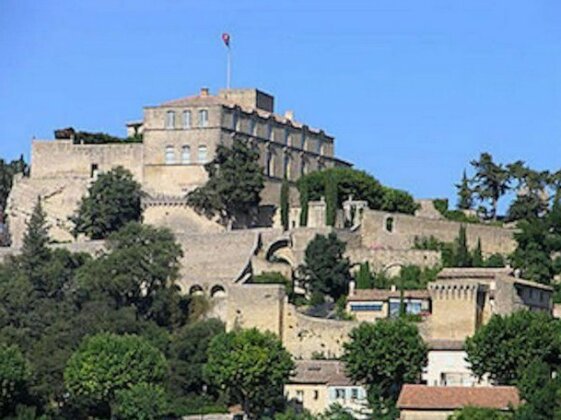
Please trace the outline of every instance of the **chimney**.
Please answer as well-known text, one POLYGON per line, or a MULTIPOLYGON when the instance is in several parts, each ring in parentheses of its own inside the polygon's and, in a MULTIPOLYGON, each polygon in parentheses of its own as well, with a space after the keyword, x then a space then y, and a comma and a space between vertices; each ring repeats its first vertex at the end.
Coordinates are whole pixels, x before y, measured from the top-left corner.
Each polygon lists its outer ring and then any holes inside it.
POLYGON ((286 111, 284 116, 287 120, 292 121, 293 121, 294 117, 294 113, 292 110, 288 110, 286 111))
POLYGON ((209 95, 209 88, 205 87, 203 87, 202 89, 201 87, 200 93, 200 97, 208 97, 209 95))

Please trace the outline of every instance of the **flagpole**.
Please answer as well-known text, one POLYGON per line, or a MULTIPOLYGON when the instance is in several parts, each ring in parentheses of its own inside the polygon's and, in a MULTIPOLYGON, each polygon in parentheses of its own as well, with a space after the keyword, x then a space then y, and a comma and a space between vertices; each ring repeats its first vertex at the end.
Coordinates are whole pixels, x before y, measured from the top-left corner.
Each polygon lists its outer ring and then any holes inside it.
POLYGON ((231 78, 231 49, 229 45, 227 47, 227 90, 230 90, 231 78))

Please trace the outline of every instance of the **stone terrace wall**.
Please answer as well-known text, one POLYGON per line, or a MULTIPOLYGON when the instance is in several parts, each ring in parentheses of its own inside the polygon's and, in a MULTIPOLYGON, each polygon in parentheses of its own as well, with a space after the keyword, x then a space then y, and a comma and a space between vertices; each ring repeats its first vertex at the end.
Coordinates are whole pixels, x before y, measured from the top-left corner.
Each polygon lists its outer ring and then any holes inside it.
POLYGON ((421 250, 410 249, 400 250, 382 249, 352 248, 347 250, 346 255, 353 264, 357 264, 368 261, 372 270, 378 272, 384 270, 395 268, 399 271, 399 267, 407 265, 414 265, 425 268, 435 267, 441 263, 441 254, 439 251, 421 250))
POLYGON ((288 351, 297 359, 311 359, 314 353, 321 353, 330 358, 340 357, 343 351, 342 344, 349 340, 349 334, 352 329, 360 324, 356 321, 341 321, 317 318, 312 317, 299 313, 293 305, 287 303, 285 306, 282 338, 283 344, 288 351))
POLYGON ((91 177, 92 164, 97 164, 99 172, 105 172, 116 166, 122 166, 131 171, 137 181, 142 182, 143 154, 143 143, 92 145, 75 145, 69 140, 57 140, 51 141, 37 140, 32 142, 31 161, 31 178, 39 178, 58 177, 71 175, 87 178, 91 177))
MULTIPOLYGON (((437 220, 401 214, 369 210, 364 212, 360 234, 361 232, 364 247, 381 247, 397 249, 412 249, 416 237, 427 237, 432 236, 444 242, 452 242, 457 238, 459 229, 462 223, 445 220, 437 220), (388 218, 393 218, 393 229, 391 233, 386 230, 386 222, 388 218)), ((495 253, 508 254, 515 250, 516 244, 513 235, 516 230, 480 224, 465 223, 468 244, 472 249, 476 246, 478 238, 481 239, 483 253, 487 255, 495 253)))

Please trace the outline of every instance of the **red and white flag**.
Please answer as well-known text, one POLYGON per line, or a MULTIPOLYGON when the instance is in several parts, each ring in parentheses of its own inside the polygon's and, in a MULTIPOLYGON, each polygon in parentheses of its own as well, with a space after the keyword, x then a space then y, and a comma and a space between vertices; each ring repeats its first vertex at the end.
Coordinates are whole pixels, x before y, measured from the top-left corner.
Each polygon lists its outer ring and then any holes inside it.
POLYGON ((222 39, 226 47, 230 48, 230 35, 226 32, 222 34, 222 39))

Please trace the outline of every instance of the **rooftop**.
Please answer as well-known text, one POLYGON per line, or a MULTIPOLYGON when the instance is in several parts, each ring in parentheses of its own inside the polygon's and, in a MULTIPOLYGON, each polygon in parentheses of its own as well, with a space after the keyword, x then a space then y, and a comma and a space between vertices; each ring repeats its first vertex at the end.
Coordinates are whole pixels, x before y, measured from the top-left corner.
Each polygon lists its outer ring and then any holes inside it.
MULTIPOLYGON (((352 295, 348 295, 348 301, 369 301, 373 300, 378 301, 384 301, 393 298, 400 298, 400 290, 378 289, 355 289, 352 295)), ((424 289, 416 289, 412 290, 404 290, 404 299, 429 299, 430 297, 428 290, 424 289)))
POLYGON ((353 385, 351 379, 346 376, 343 362, 332 360, 301 360, 295 362, 296 366, 294 374, 290 380, 290 383, 295 384, 321 384, 337 386, 337 385, 342 386, 353 385))
POLYGON ((400 409, 435 410, 453 410, 468 406, 473 406, 503 410, 507 410, 511 407, 517 407, 520 403, 520 399, 517 387, 509 386, 485 387, 443 387, 405 384, 402 389, 396 406, 400 409))
POLYGON ((506 267, 507 268, 445 268, 437 275, 437 280, 500 280, 522 285, 541 289, 549 291, 553 291, 552 287, 532 281, 519 278, 514 275, 514 271, 510 268, 506 267))

